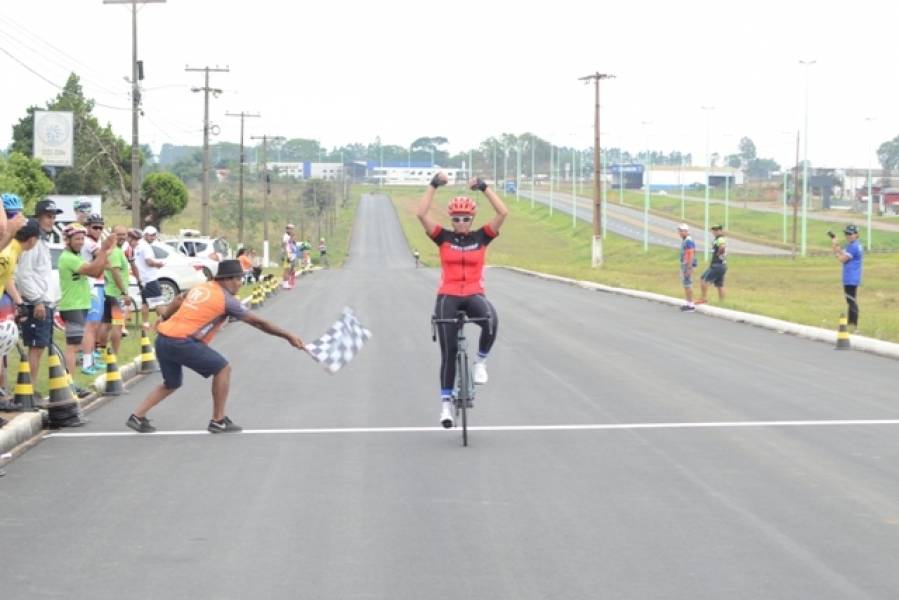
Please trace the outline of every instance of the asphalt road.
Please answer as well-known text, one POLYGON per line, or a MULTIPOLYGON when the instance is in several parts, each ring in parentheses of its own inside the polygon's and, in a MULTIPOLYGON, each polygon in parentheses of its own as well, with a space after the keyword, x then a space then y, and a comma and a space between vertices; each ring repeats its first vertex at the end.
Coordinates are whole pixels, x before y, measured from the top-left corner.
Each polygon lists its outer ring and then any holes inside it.
POLYGON ((268 302, 261 313, 311 339, 324 331, 345 303, 353 306, 374 337, 353 363, 333 377, 288 345, 238 323, 223 331, 213 344, 234 363, 230 416, 252 432, 212 436, 203 431, 212 409, 207 382, 195 376, 149 416, 165 435, 133 435, 123 421, 159 376, 151 376, 95 412, 87 428, 47 439, 11 464, 0 484, 3 598, 105 598, 500 599, 895 599, 899 592, 899 406, 895 394, 896 364, 890 361, 638 300, 593 292, 500 270, 487 271, 488 294, 500 313, 500 336, 489 362, 490 383, 479 390, 469 448, 461 448, 459 432, 438 429, 437 350, 428 326, 438 272, 415 267, 389 201, 369 196, 362 201, 347 268, 316 273, 268 302))
MULTIPOLYGON (((643 241, 644 237, 644 216, 642 211, 610 201, 606 205, 607 230, 631 239, 643 241)), ((648 220, 648 244, 674 248, 679 248, 681 243, 677 231, 678 221, 650 214, 648 220)), ((572 198, 570 194, 556 194, 552 197, 554 209, 570 215, 574 209, 579 220, 593 222, 593 199, 578 196, 576 206, 572 207, 572 198)), ((779 247, 749 242, 728 237, 728 252, 736 254, 759 255, 788 255, 789 251, 779 247)), ((702 231, 693 231, 693 237, 698 251, 704 251, 705 247, 702 231)), ((534 200, 546 205, 550 205, 550 194, 546 192, 535 192, 534 200)), ((530 200, 530 190, 522 189, 519 195, 523 198, 530 200)))

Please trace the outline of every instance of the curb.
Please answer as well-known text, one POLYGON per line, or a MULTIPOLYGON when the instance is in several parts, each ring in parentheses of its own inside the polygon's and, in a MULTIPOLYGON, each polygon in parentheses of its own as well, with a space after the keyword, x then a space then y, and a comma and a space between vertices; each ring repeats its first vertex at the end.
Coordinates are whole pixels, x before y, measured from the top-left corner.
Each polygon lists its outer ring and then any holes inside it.
MULTIPOLYGON (((767 329, 780 333, 784 333, 807 339, 836 345, 837 332, 828 329, 795 323, 765 316, 706 305, 698 305, 695 312, 714 317, 767 329)), ((593 282, 573 279, 529 270, 516 267, 501 266, 495 267, 526 275, 595 291, 631 297, 674 306, 680 306, 684 303, 682 299, 644 291, 613 287, 593 282)), ((851 349, 893 359, 899 359, 899 344, 857 335, 851 335, 851 349)))

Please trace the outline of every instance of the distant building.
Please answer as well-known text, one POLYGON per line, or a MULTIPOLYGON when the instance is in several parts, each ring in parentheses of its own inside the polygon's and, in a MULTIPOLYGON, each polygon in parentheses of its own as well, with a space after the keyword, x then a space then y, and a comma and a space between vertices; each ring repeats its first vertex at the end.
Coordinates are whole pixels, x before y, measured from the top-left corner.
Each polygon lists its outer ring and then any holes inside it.
POLYGON ((647 181, 651 190, 667 190, 678 189, 682 187, 724 187, 727 182, 731 186, 743 184, 743 171, 729 167, 712 167, 668 165, 645 165, 633 162, 632 164, 616 164, 610 165, 609 169, 612 175, 612 185, 616 187, 622 186, 628 189, 642 189, 647 181))
POLYGON ((279 162, 273 161, 267 163, 269 170, 281 177, 289 177, 297 179, 317 179, 336 180, 341 178, 348 169, 342 163, 336 162, 314 162, 310 161, 296 162, 279 162))
POLYGON ((381 183, 387 185, 399 185, 424 186, 428 184, 436 173, 442 171, 447 175, 450 184, 458 183, 467 180, 467 173, 465 169, 449 167, 445 168, 429 162, 386 162, 381 165, 376 161, 368 161, 368 180, 374 183, 381 183))

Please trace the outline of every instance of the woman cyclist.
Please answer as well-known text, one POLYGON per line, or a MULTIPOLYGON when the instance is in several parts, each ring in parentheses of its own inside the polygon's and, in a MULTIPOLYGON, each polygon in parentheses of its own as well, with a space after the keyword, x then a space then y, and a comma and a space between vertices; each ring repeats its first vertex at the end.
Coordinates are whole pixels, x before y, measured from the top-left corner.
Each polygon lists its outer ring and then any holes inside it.
MULTIPOLYGON (((471 230, 477 209, 475 201, 465 196, 454 197, 449 203, 448 210, 453 229, 445 229, 428 215, 438 188, 448 182, 447 176, 440 171, 432 179, 418 206, 417 215, 427 234, 438 245, 442 271, 434 313, 438 319, 454 319, 458 311, 463 311, 471 318, 489 318, 489 322, 478 322, 481 329, 477 359, 473 364, 472 376, 475 384, 484 384, 488 379, 485 360, 496 338, 498 319, 495 309, 484 295, 483 270, 487 246, 498 234, 509 211, 501 199, 482 179, 470 179, 469 188, 483 192, 496 213, 491 221, 479 229, 471 230)), ((441 353, 440 381, 441 411, 440 422, 445 429, 453 427, 452 395, 456 374, 457 324, 439 324, 438 331, 441 353)))

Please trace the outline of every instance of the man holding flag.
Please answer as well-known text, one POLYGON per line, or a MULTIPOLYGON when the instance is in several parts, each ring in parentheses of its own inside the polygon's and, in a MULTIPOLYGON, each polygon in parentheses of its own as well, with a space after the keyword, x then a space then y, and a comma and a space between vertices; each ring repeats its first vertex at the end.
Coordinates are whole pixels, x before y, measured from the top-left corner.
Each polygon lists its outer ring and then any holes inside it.
POLYGON ((182 367, 187 367, 206 378, 212 376, 213 413, 207 428, 210 433, 240 432, 242 428, 231 421, 225 411, 230 381, 231 369, 227 359, 207 345, 229 317, 242 321, 268 334, 285 339, 290 345, 300 350, 306 350, 300 338, 246 310, 235 296, 243 280, 243 269, 238 260, 225 260, 220 263, 215 279, 192 288, 187 294, 179 295, 160 317, 155 348, 164 381, 153 389, 129 418, 125 425, 140 433, 149 433, 157 430, 146 417, 148 412, 182 385, 182 367))

